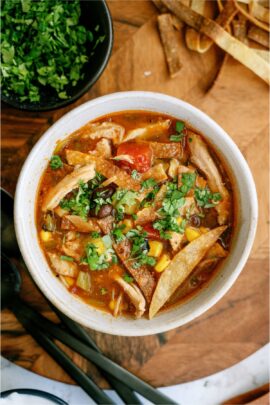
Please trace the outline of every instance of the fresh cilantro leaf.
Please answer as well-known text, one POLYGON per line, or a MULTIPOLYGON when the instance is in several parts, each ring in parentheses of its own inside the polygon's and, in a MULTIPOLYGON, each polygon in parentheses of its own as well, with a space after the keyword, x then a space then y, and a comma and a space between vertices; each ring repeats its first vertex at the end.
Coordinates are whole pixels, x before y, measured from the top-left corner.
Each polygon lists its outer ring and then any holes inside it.
POLYGON ((134 281, 133 276, 132 278, 129 274, 125 273, 122 277, 124 280, 125 281, 128 283, 132 283, 134 281))
POLYGON ((140 176, 137 170, 133 170, 131 173, 131 177, 135 180, 137 180, 141 177, 140 176))
POLYGON ((177 121, 176 124, 175 128, 178 133, 181 133, 185 127, 185 123, 182 121, 177 121))
POLYGON ((73 262, 75 260, 73 258, 69 256, 61 255, 60 258, 61 260, 73 262))
POLYGON ((157 184, 156 180, 152 178, 148 178, 150 179, 144 180, 141 184, 141 190, 149 189, 156 186, 157 184))
POLYGON ((55 155, 50 159, 50 165, 51 169, 56 170, 63 167, 63 163, 60 157, 61 156, 55 155))
POLYGON ((196 187, 195 190, 195 198, 198 205, 198 206, 202 207, 207 208, 215 207, 219 202, 222 198, 220 194, 221 193, 211 193, 211 192, 207 187, 205 188, 200 188, 196 187))
POLYGON ((185 135, 186 134, 182 133, 180 134, 175 134, 170 136, 170 141, 175 142, 180 142, 183 138, 185 135))
POLYGON ((108 292, 109 291, 105 288, 104 287, 100 288, 100 294, 102 295, 106 295, 108 292))
POLYGON ((115 204, 115 208, 117 212, 117 219, 119 220, 123 219, 125 211, 125 206, 131 206, 135 204, 138 193, 134 191, 130 190, 123 189, 119 189, 113 194, 112 198, 112 202, 116 203, 115 204))
POLYGON ((94 230, 91 234, 91 237, 94 239, 100 238, 100 233, 95 231, 94 230))
POLYGON ((123 230, 125 227, 125 225, 123 224, 116 227, 112 230, 112 235, 114 238, 116 242, 117 243, 118 243, 125 239, 125 235, 123 234, 123 230))
POLYGON ((107 269, 110 265, 113 257, 115 261, 115 252, 111 249, 107 249, 104 254, 99 255, 97 249, 97 247, 92 243, 88 243, 85 248, 86 254, 86 258, 83 259, 82 262, 88 264, 90 270, 94 271, 103 270, 107 269))

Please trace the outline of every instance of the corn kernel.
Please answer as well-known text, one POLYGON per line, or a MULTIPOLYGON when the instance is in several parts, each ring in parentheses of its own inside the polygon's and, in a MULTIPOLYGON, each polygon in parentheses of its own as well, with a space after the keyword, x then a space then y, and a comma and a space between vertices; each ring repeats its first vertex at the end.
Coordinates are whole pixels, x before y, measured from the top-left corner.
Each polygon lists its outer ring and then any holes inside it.
POLYGON ((204 227, 200 227, 199 229, 202 234, 204 234, 208 232, 209 230, 209 228, 204 227))
POLYGON ((43 242, 48 242, 52 239, 52 235, 51 232, 45 231, 46 230, 41 230, 40 235, 41 238, 43 242))
POLYGON ((111 300, 109 304, 109 308, 111 309, 112 312, 115 308, 115 301, 113 300, 111 300))
POLYGON ((164 271, 169 264, 171 260, 170 259, 169 255, 165 254, 163 254, 158 262, 155 267, 155 269, 157 272, 161 272, 164 271))
POLYGON ((91 238, 90 243, 94 244, 95 248, 96 246, 97 252, 100 255, 104 253, 106 249, 102 239, 100 238, 96 239, 92 239, 91 238))
POLYGON ((191 242, 196 239, 201 235, 200 231, 192 228, 191 227, 187 227, 189 228, 186 228, 185 233, 186 237, 189 242, 191 242))
POLYGON ((67 276, 63 276, 65 280, 69 287, 73 286, 75 281, 74 278, 67 276))
POLYGON ((126 226, 125 227, 122 232, 125 234, 130 231, 133 227, 133 221, 130 219, 125 219, 120 223, 126 226))
POLYGON ((179 216, 176 220, 177 224, 180 225, 181 225, 181 224, 183 220, 183 218, 179 216))
POLYGON ((148 256, 156 257, 156 258, 160 256, 162 252, 163 248, 163 244, 162 243, 158 241, 154 241, 150 240, 149 243, 150 248, 148 254, 148 256))

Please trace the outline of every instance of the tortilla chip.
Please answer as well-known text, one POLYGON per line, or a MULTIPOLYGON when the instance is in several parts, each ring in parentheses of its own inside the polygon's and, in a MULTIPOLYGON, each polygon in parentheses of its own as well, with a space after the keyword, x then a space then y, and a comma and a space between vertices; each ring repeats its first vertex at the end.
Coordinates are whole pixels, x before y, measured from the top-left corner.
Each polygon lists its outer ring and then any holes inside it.
POLYGON ((66 157, 69 165, 84 165, 89 163, 94 162, 96 166, 96 171, 100 173, 108 179, 114 176, 115 180, 115 184, 122 188, 129 189, 136 191, 139 191, 141 187, 139 182, 132 178, 129 174, 112 163, 112 162, 105 159, 77 151, 73 150, 66 150, 66 157))
POLYGON ((158 183, 165 181, 168 178, 163 166, 161 163, 158 164, 150 168, 147 172, 143 173, 142 178, 142 180, 146 180, 151 178, 155 180, 158 183))
POLYGON ((196 30, 201 32, 210 37, 217 45, 251 70, 269 84, 270 82, 270 65, 256 54, 253 50, 227 33, 218 23, 195 12, 182 4, 176 0, 162 0, 163 2, 174 14, 188 25, 196 30))
POLYGON ((176 254, 168 266, 163 272, 160 277, 151 302, 149 312, 149 318, 152 319, 156 314, 170 298, 175 291, 182 284, 192 271, 199 263, 207 252, 225 230, 227 226, 221 226, 210 231, 202 235, 198 238, 191 242, 184 248, 180 252, 176 254))
POLYGON ((153 152, 154 158, 159 159, 167 159, 176 158, 180 159, 182 157, 183 149, 181 143, 179 142, 161 143, 163 142, 150 142, 152 141, 148 142, 153 152))
POLYGON ((257 27, 253 26, 248 30, 248 38, 251 39, 256 42, 265 47, 269 49, 269 34, 263 30, 257 27))
POLYGON ((243 6, 239 4, 237 0, 232 0, 235 6, 240 13, 244 15, 247 19, 260 28, 269 32, 270 32, 270 27, 266 24, 260 21, 247 11, 246 10, 243 6))
POLYGON ((180 50, 177 40, 172 21, 171 14, 162 14, 158 16, 158 24, 161 40, 163 47, 170 75, 173 78, 179 73, 182 66, 179 56, 180 50))
POLYGON ((141 127, 128 131, 125 138, 122 142, 126 142, 134 139, 141 136, 147 137, 153 135, 157 136, 158 135, 163 133, 170 127, 171 121, 168 119, 164 120, 162 120, 149 124, 148 124, 143 127, 141 127))
POLYGON ((265 22, 268 24, 270 23, 270 18, 269 9, 261 5, 256 1, 251 0, 249 4, 249 10, 252 15, 260 20, 260 21, 265 22))

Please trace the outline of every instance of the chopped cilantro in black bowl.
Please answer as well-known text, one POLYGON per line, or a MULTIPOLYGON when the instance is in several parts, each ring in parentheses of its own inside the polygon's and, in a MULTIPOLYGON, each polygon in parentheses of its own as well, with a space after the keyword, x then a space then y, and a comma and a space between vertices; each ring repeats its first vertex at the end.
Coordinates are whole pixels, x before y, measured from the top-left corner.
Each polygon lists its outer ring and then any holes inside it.
POLYGON ((43 111, 59 108, 67 105, 73 102, 83 95, 98 79, 107 65, 111 52, 113 41, 113 31, 111 17, 105 0, 41 0, 37 1, 29 0, 3 0, 1 10, 1 87, 1 99, 14 107, 26 110, 43 111))

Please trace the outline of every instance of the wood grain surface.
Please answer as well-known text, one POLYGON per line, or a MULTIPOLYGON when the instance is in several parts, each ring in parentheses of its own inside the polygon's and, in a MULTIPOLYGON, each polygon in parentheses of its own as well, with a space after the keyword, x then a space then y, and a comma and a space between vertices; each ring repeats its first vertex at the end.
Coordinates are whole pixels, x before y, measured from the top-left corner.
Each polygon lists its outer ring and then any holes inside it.
MULTIPOLYGON (((268 193, 268 86, 251 72, 213 46, 206 54, 201 55, 187 50, 184 41, 184 31, 177 34, 183 67, 176 78, 170 80, 156 25, 156 11, 152 3, 145 1, 109 1, 115 28, 115 43, 113 55, 102 77, 92 89, 72 106, 52 112, 42 113, 21 112, 6 105, 2 105, 2 186, 13 193, 21 166, 33 145, 49 126, 69 110, 82 103, 98 96, 117 91, 130 90, 146 90, 163 92, 185 100, 197 106, 217 121, 231 136, 247 159, 255 179, 259 200, 260 215, 255 243, 250 257, 242 273, 232 288, 214 307, 192 322, 182 327, 163 334, 139 338, 114 337, 89 330, 99 346, 108 356, 155 386, 164 386, 192 380, 219 371, 236 363, 260 348, 268 339, 268 221, 267 201, 268 193)), ((39 374, 62 381, 71 382, 70 378, 54 362, 26 333, 9 311, 3 310, 2 315, 2 354, 16 363, 39 374)), ((51 319, 57 319, 30 279, 26 270, 22 268, 23 284, 22 297, 51 319)), ((65 348, 75 362, 91 373, 101 386, 106 386, 95 367, 65 348)))

